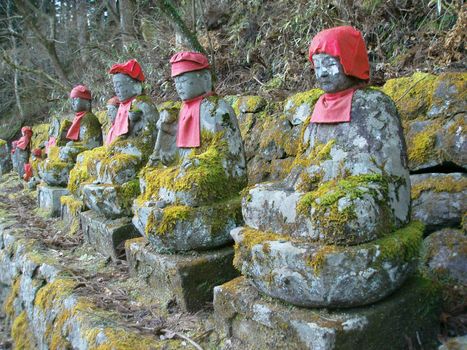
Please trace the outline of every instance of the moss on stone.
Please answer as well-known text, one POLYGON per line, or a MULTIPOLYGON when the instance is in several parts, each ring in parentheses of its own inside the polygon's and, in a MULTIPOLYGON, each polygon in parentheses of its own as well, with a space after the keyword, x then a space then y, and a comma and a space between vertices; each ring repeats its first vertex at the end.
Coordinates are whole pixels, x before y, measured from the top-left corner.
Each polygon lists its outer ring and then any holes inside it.
POLYGON ((269 241, 277 241, 290 240, 289 237, 270 232, 266 232, 249 228, 244 228, 241 233, 243 237, 241 244, 236 243, 234 247, 235 254, 234 256, 233 265, 239 270, 241 270, 241 263, 243 259, 243 256, 249 256, 253 247, 259 244, 263 244, 269 241))
POLYGON ((437 77, 429 73, 415 72, 412 76, 388 80, 381 90, 392 98, 395 102, 398 109, 401 115, 402 120, 411 120, 425 117, 429 107, 431 106, 434 89, 437 77))
POLYGON ((3 309, 5 313, 9 318, 13 318, 15 314, 14 303, 15 299, 18 297, 19 293, 21 278, 17 277, 14 281, 12 285, 11 289, 4 303, 3 308, 3 309))
POLYGON ((63 300, 70 295, 78 283, 70 279, 62 278, 58 278, 52 282, 48 283, 37 292, 34 302, 34 305, 44 311, 49 309, 53 307, 54 303, 59 303, 59 300, 63 300))
POLYGON ((82 184, 92 182, 97 175, 94 170, 97 162, 101 159, 105 158, 107 149, 105 146, 101 146, 81 153, 69 175, 69 180, 67 188, 72 194, 77 195, 80 187, 82 184))
POLYGON ((138 178, 133 180, 129 181, 120 186, 116 186, 117 192, 117 194, 122 207, 125 208, 131 208, 133 202, 136 197, 140 194, 140 189, 139 182, 138 178))
POLYGON ((180 101, 166 101, 162 103, 156 106, 159 111, 168 110, 180 110, 181 108, 182 102, 180 101))
POLYGON ((11 332, 14 345, 15 349, 22 350, 31 350, 35 349, 35 344, 31 336, 31 331, 30 329, 26 311, 22 311, 15 319, 13 322, 11 332))
MULTIPOLYGON (((313 221, 320 225, 322 231, 328 236, 339 241, 343 242, 352 237, 347 237, 345 228, 348 222, 355 218, 356 214, 352 204, 341 209, 338 204, 340 199, 344 197, 351 201, 361 198, 368 193, 374 197, 380 195, 384 198, 380 201, 383 208, 387 207, 388 180, 382 174, 362 174, 329 181, 324 183, 320 183, 316 190, 306 193, 300 200, 297 205, 297 212, 306 216, 310 216, 313 221)), ((386 227, 385 230, 390 230, 390 227, 386 227)))
POLYGON ((262 110, 266 106, 266 102, 263 97, 259 96, 251 95, 246 96, 242 96, 235 100, 232 106, 237 116, 241 113, 256 113, 262 110))
POLYGON ((311 257, 305 256, 306 262, 306 264, 310 266, 313 270, 317 276, 320 272, 325 261, 327 255, 338 252, 339 250, 338 246, 332 245, 323 245, 325 246, 321 246, 319 250, 312 255, 311 257))
POLYGON ((427 191, 442 192, 457 193, 467 189, 467 178, 463 177, 459 180, 449 176, 444 176, 442 177, 435 177, 424 180, 416 183, 412 185, 411 194, 412 200, 419 198, 422 192, 427 191))
POLYGON ((142 196, 142 200, 148 200, 157 198, 160 188, 165 188, 169 190, 180 192, 187 191, 193 194, 199 202, 208 203, 212 201, 217 201, 234 196, 238 195, 239 191, 245 186, 244 179, 232 179, 225 171, 223 165, 228 156, 228 146, 223 137, 223 132, 213 133, 202 131, 202 138, 201 147, 192 150, 187 160, 192 164, 187 168, 183 169, 180 158, 175 163, 175 165, 167 167, 159 166, 155 168, 150 167, 146 167, 141 174, 144 178, 146 182, 146 189, 142 196))
POLYGON ((0 140, 0 147, 2 147, 8 144, 7 143, 5 140, 1 139, 0 140))
POLYGON ((60 197, 60 201, 61 205, 66 207, 69 214, 71 218, 71 222, 68 223, 67 235, 73 235, 77 233, 79 229, 79 213, 84 209, 84 203, 80 200, 71 195, 67 195, 69 196, 64 196, 60 197))
POLYGON ((33 134, 31 140, 31 149, 40 148, 40 145, 44 143, 49 139, 49 135, 48 132, 50 124, 46 123, 48 124, 39 124, 32 126, 33 134))
POLYGON ((312 111, 315 104, 319 98, 324 92, 320 89, 315 88, 310 90, 298 93, 293 95, 289 97, 285 100, 285 112, 292 114, 295 113, 296 109, 303 104, 309 104, 312 111))
POLYGON ((439 123, 433 122, 422 131, 408 138, 407 142, 408 152, 408 158, 411 163, 420 164, 424 163, 432 157, 438 152, 436 149, 436 143, 437 133, 440 129, 439 123))

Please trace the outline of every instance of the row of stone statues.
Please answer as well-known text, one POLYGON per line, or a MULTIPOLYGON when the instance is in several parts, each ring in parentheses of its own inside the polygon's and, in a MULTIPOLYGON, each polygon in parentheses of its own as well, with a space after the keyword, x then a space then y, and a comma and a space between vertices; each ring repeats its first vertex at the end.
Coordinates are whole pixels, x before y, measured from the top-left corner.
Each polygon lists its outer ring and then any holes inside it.
MULTIPOLYGON (((107 103, 110 128, 102 144, 100 124, 91 110, 91 92, 84 86, 75 86, 70 95, 75 118, 68 128, 64 141, 61 123, 52 124, 47 150, 47 158, 38 165, 40 179, 50 186, 66 186, 88 208, 108 219, 132 216, 134 226, 160 254, 214 249, 236 240, 236 265, 263 293, 293 304, 308 307, 347 307, 372 303, 385 297, 399 287, 414 269, 415 260, 409 254, 413 246, 401 247, 408 252, 386 252, 380 240, 408 224, 410 208, 410 185, 406 151, 401 125, 394 103, 383 93, 365 87, 369 80, 369 62, 362 34, 351 27, 338 27, 320 32, 311 43, 309 55, 319 86, 323 91, 303 132, 299 153, 284 181, 255 185, 240 199, 240 192, 247 184, 246 161, 238 122, 231 106, 214 93, 209 63, 203 53, 179 52, 170 61, 176 90, 183 103, 178 117, 166 111, 160 115, 149 97, 143 94, 144 73, 136 60, 112 66, 111 71, 116 96, 107 103)), ((15 149, 14 165, 22 177, 21 163, 27 163, 29 155, 24 147, 30 137, 26 128, 15 149)))

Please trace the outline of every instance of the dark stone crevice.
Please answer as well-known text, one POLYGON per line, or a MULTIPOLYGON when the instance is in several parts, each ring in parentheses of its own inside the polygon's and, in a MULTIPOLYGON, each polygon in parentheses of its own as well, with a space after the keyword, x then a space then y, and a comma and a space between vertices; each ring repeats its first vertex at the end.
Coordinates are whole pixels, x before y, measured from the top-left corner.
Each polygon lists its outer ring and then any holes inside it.
POLYGON ((410 175, 422 174, 429 173, 467 173, 467 169, 459 165, 452 162, 443 162, 442 164, 431 167, 421 169, 413 171, 410 171, 410 175))

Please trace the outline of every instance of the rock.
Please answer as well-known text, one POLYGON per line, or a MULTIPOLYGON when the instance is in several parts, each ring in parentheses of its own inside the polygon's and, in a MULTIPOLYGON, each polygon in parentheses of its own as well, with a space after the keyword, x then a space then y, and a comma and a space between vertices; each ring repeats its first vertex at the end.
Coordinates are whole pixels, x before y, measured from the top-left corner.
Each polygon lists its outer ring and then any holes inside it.
POLYGON ((467 210, 466 197, 467 199, 467 177, 462 173, 454 173, 448 174, 433 173, 429 174, 410 175, 412 186, 411 192, 412 202, 412 219, 421 221, 426 225, 425 232, 430 232, 445 227, 456 227, 460 225, 467 210))
POLYGON ((428 269, 428 273, 438 277, 438 279, 444 279, 454 284, 459 284, 467 289, 467 237, 465 233, 460 230, 450 229, 447 228, 430 234, 424 241, 424 248, 421 258, 422 270, 428 269))
POLYGON ((455 337, 448 339, 442 342, 444 343, 440 346, 439 346, 438 350, 459 350, 466 349, 467 347, 467 335, 456 337, 455 337))
POLYGON ((73 168, 73 163, 65 162, 57 160, 46 159, 46 160, 38 164, 38 170, 40 178, 49 186, 61 186, 65 187, 68 183, 70 170, 73 168))
POLYGON ((245 113, 257 113, 263 110, 266 105, 266 101, 263 97, 259 96, 253 96, 240 96, 235 102, 232 106, 237 115, 241 115, 245 113))
POLYGON ((42 209, 48 214, 53 217, 59 217, 61 212, 61 197, 69 195, 69 191, 66 188, 41 185, 37 186, 37 190, 38 206, 42 209))
POLYGON ((323 93, 323 91, 319 89, 313 89, 311 90, 295 94, 286 99, 284 103, 284 113, 286 117, 292 125, 298 125, 302 124, 311 117, 313 110, 315 104, 318 99, 323 93))
POLYGON ((422 235, 422 224, 412 224, 384 238, 363 245, 347 246, 324 245, 295 240, 282 236, 249 229, 236 229, 231 233, 236 242, 236 250, 235 263, 245 277, 250 278, 254 286, 267 295, 295 305, 307 307, 326 307, 330 308, 360 306, 379 301, 401 286, 415 268, 422 235))
POLYGON ((352 350, 356 349, 381 350, 406 349, 411 344, 419 344, 427 349, 431 349, 437 344, 439 303, 439 296, 431 283, 425 279, 415 278, 410 280, 399 290, 384 300, 366 308, 352 308, 343 310, 307 309, 285 304, 277 300, 262 296, 243 276, 214 288, 214 312, 217 329, 226 340, 238 343, 237 349, 289 349, 352 350))
POLYGON ((76 198, 72 195, 68 195, 60 197, 61 208, 61 212, 60 217, 64 224, 66 228, 67 234, 72 236, 76 234, 80 227, 80 220, 79 216, 81 212, 84 208, 84 202, 76 198))
POLYGON ((6 141, 0 139, 0 176, 7 173, 12 169, 12 165, 10 155, 10 151, 8 145, 6 141))
POLYGON ((407 126, 406 131, 406 137, 408 150, 409 166, 412 171, 418 171, 428 169, 434 167, 440 167, 448 165, 453 165, 459 168, 467 169, 467 140, 465 126, 467 120, 467 116, 464 112, 449 119, 430 119, 410 122, 407 126))
POLYGON ((431 99, 431 105, 427 113, 428 118, 432 118, 443 117, 447 118, 455 116, 459 114, 465 115, 467 108, 467 73, 463 72, 447 72, 439 75, 434 83, 433 92, 431 99))
POLYGON ((240 198, 207 206, 193 207, 178 205, 167 206, 162 209, 157 207, 157 203, 151 202, 146 202, 145 205, 135 205, 133 209, 134 214, 133 221, 134 224, 140 232, 144 233, 149 241, 153 245, 155 250, 162 253, 170 253, 182 251, 211 249, 228 244, 232 241, 230 234, 230 230, 242 224, 240 198))
POLYGON ((213 251, 201 252, 192 252, 186 255, 178 254, 170 255, 157 253, 151 245, 143 238, 126 241, 126 253, 131 275, 145 281, 152 290, 157 294, 160 301, 166 308, 173 307, 173 302, 183 311, 193 312, 204 308, 206 304, 212 301, 213 287, 238 276, 232 265, 233 251, 231 246, 213 251))
POLYGON ((85 242, 93 246, 93 248, 105 257, 109 257, 114 261, 124 258, 124 244, 126 240, 141 236, 140 235, 132 224, 130 218, 120 218, 113 220, 101 216, 95 212, 91 210, 80 213, 80 220, 85 242))

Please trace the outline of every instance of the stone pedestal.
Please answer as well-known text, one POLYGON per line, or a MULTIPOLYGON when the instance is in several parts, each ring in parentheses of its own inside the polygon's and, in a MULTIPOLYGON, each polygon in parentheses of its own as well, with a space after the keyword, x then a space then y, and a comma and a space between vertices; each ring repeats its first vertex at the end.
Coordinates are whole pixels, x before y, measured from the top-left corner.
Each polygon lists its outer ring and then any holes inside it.
POLYGON ((47 212, 50 216, 55 217, 59 217, 61 212, 61 205, 60 198, 63 196, 69 195, 69 191, 65 188, 61 187, 55 187, 49 186, 41 185, 37 187, 37 198, 39 207, 47 212))
POLYGON ((85 241, 94 247, 101 254, 114 260, 120 259, 124 257, 124 242, 129 239, 134 238, 139 236, 139 234, 131 222, 131 219, 126 217, 115 219, 108 219, 91 210, 80 213, 80 221, 85 241))
POLYGON ((346 350, 362 349, 369 350, 392 350, 412 348, 434 349, 438 332, 439 297, 436 289, 427 280, 417 277, 412 278, 399 290, 384 300, 369 306, 349 309, 330 310, 323 308, 301 308, 261 295, 243 276, 214 288, 214 308, 216 323, 219 332, 226 337, 231 337, 235 344, 242 343, 239 348, 250 349, 312 349, 329 350, 333 349, 346 350))
POLYGON ((234 254, 232 246, 204 252, 190 252, 185 255, 177 254, 161 254, 156 252, 144 238, 138 238, 126 242, 126 253, 131 275, 145 281, 164 307, 173 306, 174 302, 183 311, 193 312, 201 309, 213 300, 213 287, 238 276, 238 272, 234 269, 232 262, 234 254))

